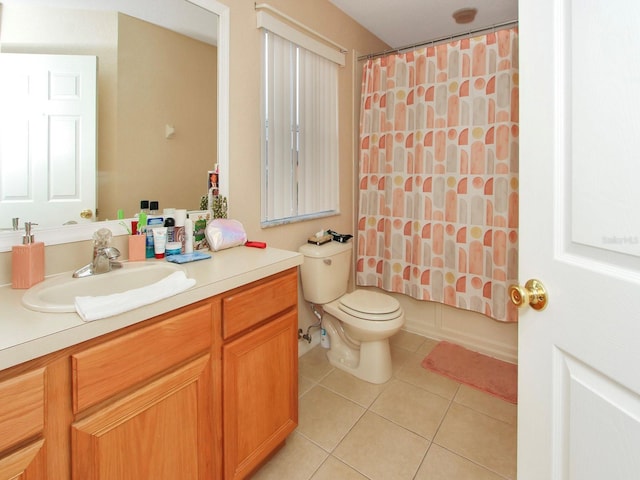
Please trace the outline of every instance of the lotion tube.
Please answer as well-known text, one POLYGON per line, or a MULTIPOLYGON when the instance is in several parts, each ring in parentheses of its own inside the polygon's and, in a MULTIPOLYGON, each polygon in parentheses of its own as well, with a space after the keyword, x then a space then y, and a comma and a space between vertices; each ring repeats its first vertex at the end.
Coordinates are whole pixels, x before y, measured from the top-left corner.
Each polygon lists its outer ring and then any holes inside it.
POLYGON ((165 251, 167 240, 167 227, 156 227, 152 229, 154 242, 154 248, 155 258, 160 259, 165 257, 165 251))

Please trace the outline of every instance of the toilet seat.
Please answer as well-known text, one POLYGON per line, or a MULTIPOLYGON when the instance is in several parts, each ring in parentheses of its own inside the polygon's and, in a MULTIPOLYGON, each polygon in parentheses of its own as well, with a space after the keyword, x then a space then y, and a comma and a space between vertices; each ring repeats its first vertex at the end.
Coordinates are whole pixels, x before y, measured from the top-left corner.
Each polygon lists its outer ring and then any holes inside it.
POLYGON ((375 321, 386 321, 398 318, 402 313, 399 302, 394 298, 388 295, 367 290, 355 290, 355 291, 344 295, 339 300, 339 309, 344 312, 354 317, 366 320, 375 321))

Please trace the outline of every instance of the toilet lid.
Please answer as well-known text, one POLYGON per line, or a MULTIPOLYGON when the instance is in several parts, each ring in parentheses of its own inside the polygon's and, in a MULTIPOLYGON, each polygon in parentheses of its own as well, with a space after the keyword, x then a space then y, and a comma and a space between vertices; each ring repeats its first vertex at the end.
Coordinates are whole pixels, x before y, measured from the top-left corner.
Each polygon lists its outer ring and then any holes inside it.
POLYGON ((359 318, 374 320, 388 320, 396 318, 400 315, 400 304, 396 299, 388 295, 367 290, 355 290, 354 292, 346 294, 340 298, 339 308, 349 314, 359 318))

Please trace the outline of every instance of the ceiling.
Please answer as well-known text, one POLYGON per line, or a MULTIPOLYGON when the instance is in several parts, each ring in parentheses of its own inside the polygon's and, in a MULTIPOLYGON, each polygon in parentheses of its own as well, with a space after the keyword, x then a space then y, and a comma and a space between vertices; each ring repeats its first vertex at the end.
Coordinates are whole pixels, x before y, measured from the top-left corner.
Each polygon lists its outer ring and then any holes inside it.
POLYGON ((396 0, 392 2, 388 0, 328 0, 393 48, 414 45, 439 38, 491 27, 499 24, 518 20, 518 0, 396 0), (474 22, 461 25, 456 24, 452 17, 452 12, 469 7, 476 8, 478 12, 474 22))
POLYGON ((217 45, 217 21, 212 21, 213 13, 203 14, 204 10, 195 4, 180 0, 53 0, 0 0, 0 4, 28 6, 43 6, 76 9, 118 11, 164 27, 213 45, 217 45))

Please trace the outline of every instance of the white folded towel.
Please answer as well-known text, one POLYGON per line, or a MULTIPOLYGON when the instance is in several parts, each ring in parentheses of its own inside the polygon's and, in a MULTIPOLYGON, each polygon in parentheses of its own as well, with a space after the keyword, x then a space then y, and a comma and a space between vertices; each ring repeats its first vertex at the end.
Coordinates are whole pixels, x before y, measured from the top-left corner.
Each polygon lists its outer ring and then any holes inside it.
POLYGON ((120 293, 102 296, 79 296, 75 298, 76 311, 84 321, 89 321, 109 317, 150 304, 182 292, 195 285, 196 280, 187 278, 184 272, 176 271, 154 284, 120 293))

